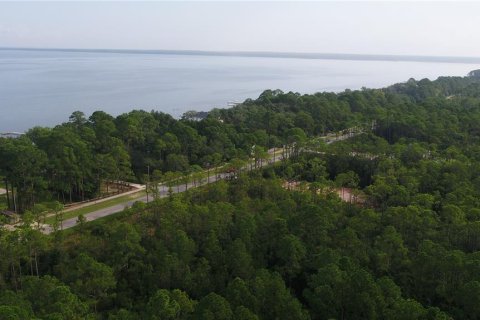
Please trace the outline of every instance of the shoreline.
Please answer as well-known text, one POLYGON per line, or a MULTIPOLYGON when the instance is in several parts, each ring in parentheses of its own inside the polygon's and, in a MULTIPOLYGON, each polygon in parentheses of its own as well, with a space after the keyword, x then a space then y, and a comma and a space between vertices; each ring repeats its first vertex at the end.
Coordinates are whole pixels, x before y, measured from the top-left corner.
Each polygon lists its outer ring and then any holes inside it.
MULTIPOLYGON (((272 62, 267 64, 255 59, 240 62, 231 57, 211 58, 191 55, 198 54, 213 55, 217 52, 182 51, 184 55, 175 56, 176 64, 172 67, 167 56, 142 55, 143 51, 133 51, 139 55, 107 55, 82 53, 72 54, 66 51, 97 52, 102 50, 75 49, 0 48, 0 54, 27 68, 14 68, 1 77, 6 84, 4 99, 5 114, 0 123, 0 137, 17 137, 21 134, 37 126, 51 128, 66 121, 71 113, 77 109, 87 115, 100 110, 114 117, 136 110, 155 111, 167 114, 178 120, 185 112, 192 111, 208 113, 213 109, 228 109, 234 105, 230 101, 242 102, 248 99, 256 100, 266 89, 278 89, 312 95, 318 93, 340 93, 347 90, 356 91, 363 88, 378 89, 386 88, 397 83, 405 83, 409 78, 434 80, 441 76, 452 77, 464 77, 474 69, 479 69, 480 64, 472 64, 423 62, 304 60, 263 58, 272 62), (40 55, 38 69, 29 69, 28 64, 40 55), (118 68, 116 64, 98 64, 102 60, 125 63, 125 68, 118 68), (47 79, 45 74, 52 74, 44 88, 33 85, 47 79), (192 64, 184 67, 177 61, 192 60, 192 64), (59 56, 60 65, 51 62, 51 56, 59 56), (134 81, 129 75, 129 71, 138 73, 138 79, 134 81), (65 73, 55 76, 56 68, 65 69, 65 73), (141 68, 126 61, 142 61, 141 68), (85 56, 90 57, 79 65, 76 60, 85 56), (147 71, 156 68, 167 71, 161 73, 147 71), (177 77, 171 82, 164 82, 167 76, 177 77), (225 62, 230 59, 235 60, 234 64, 226 66, 225 62), (388 73, 384 72, 385 65, 391 66, 388 73), (78 91, 78 88, 87 85, 86 90, 78 91), (411 69, 405 68, 404 64, 410 64, 411 69), (18 53, 12 50, 25 50, 18 53), (84 76, 77 77, 77 72, 84 76), (17 72, 24 76, 19 78, 17 72), (16 91, 20 94, 9 94, 16 91), (31 79, 27 83, 23 79, 31 79)), ((179 51, 147 51, 164 54, 179 51)), ((228 52, 219 52, 224 55, 236 54, 228 52)), ((251 56, 257 53, 247 52, 251 56)), ((132 51, 115 51, 128 53, 132 51)))
POLYGON ((480 57, 463 56, 439 56, 417 55, 372 54, 346 53, 327 53, 305 52, 284 52, 262 51, 220 51, 190 50, 148 49, 144 50, 138 49, 104 49, 82 48, 46 48, 24 47, 0 47, 0 50, 9 51, 28 51, 90 53, 132 54, 167 55, 199 56, 228 57, 261 58, 296 59, 319 60, 338 60, 361 61, 377 61, 400 62, 439 63, 478 64, 480 64, 480 57))

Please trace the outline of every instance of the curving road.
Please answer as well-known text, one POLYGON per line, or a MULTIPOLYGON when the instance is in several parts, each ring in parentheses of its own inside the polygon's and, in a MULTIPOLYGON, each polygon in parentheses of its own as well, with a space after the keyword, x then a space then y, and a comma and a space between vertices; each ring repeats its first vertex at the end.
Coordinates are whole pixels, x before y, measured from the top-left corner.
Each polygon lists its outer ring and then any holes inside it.
MULTIPOLYGON (((137 201, 147 203, 147 196, 143 196, 124 203, 101 209, 95 211, 84 215, 86 221, 91 221, 117 213, 131 206, 137 201)), ((216 175, 213 174, 199 182, 195 183, 181 184, 172 186, 172 190, 174 194, 184 192, 187 190, 204 185, 208 183, 213 183, 217 181, 227 179, 233 175, 229 173, 220 173, 216 175)), ((78 222, 78 217, 63 220, 63 229, 67 229, 75 226, 78 222)), ((268 161, 264 161, 258 164, 257 167, 263 167, 282 160, 284 156, 276 154, 274 162, 273 159, 268 161)), ((168 188, 162 185, 159 195, 160 199, 168 196, 168 188)), ((43 225, 42 231, 47 234, 51 233, 53 230, 50 225, 43 225)), ((148 198, 151 202, 153 199, 152 195, 150 194, 148 198)), ((269 150, 269 154, 273 155, 273 149, 269 150)), ((245 166, 244 170, 248 168, 245 166)))
MULTIPOLYGON (((147 196, 143 196, 124 203, 95 211, 84 215, 87 221, 91 221, 117 213, 128 207, 131 207, 134 203, 138 201, 146 203, 147 201, 147 196)), ((226 173, 221 173, 216 175, 214 174, 210 175, 208 179, 204 179, 201 183, 195 183, 197 184, 189 183, 186 187, 185 184, 172 186, 173 193, 179 193, 184 192, 188 189, 201 186, 209 183, 213 183, 217 181, 226 179, 232 176, 232 174, 226 173)), ((326 143, 330 144, 338 141, 342 141, 353 137, 364 132, 360 132, 356 133, 350 133, 334 137, 328 136, 326 143)), ((284 153, 280 154, 275 153, 275 158, 259 163, 256 167, 263 167, 274 163, 283 160, 284 158, 288 158, 289 155, 284 153)), ((77 217, 63 220, 63 229, 67 229, 77 225, 77 217)), ((158 197, 163 198, 168 196, 168 191, 167 187, 162 187, 158 197)), ((51 233, 53 230, 50 225, 44 225, 42 231, 47 234, 51 233)), ((271 149, 267 151, 271 155, 273 155, 273 149, 271 149)), ((150 194, 149 200, 153 199, 150 194)), ((243 170, 247 169, 248 164, 243 170)), ((282 149, 276 149, 277 151, 282 149)))

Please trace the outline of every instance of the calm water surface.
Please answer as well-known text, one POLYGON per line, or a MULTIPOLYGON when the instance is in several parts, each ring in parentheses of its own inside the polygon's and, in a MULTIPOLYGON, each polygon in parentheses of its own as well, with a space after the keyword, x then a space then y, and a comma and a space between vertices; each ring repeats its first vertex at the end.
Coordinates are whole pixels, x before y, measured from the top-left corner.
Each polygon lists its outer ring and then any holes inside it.
POLYGON ((278 89, 303 93, 312 93, 320 91, 341 91, 348 88, 352 89, 381 87, 413 78, 420 79, 425 78, 434 79, 440 76, 463 76, 480 66, 468 64, 378 61, 316 60, 269 58, 168 55, 163 54, 24 51, 0 50, 0 132, 11 131, 23 131, 34 126, 52 126, 68 120, 68 116, 75 110, 80 110, 89 116, 94 110, 102 110, 115 116, 134 109, 156 110, 166 112, 178 117, 188 110, 208 110, 214 107, 225 107, 229 101, 242 101, 248 98, 256 98, 264 89, 278 89))

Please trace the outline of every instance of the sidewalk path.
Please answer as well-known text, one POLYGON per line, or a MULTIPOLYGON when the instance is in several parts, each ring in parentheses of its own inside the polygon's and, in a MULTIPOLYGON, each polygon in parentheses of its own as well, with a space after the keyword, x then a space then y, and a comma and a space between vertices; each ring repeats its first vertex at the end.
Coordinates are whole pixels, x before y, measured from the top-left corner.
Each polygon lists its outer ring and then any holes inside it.
MULTIPOLYGON (((117 213, 131 206, 137 201, 147 203, 147 196, 143 196, 124 203, 95 211, 84 215, 87 222, 91 221, 117 213)), ((208 179, 204 178, 200 183, 188 183, 188 185, 182 184, 172 186, 172 190, 174 194, 181 193, 196 187, 202 186, 208 183, 213 183, 217 181, 227 179, 233 175, 230 173, 211 174, 208 179)), ((63 221, 63 229, 67 229, 77 225, 78 216, 73 218, 70 218, 63 221)), ((167 187, 162 186, 158 197, 163 198, 168 196, 168 191, 167 187)), ((43 225, 43 232, 47 234, 51 233, 53 231, 51 225, 43 225)), ((273 158, 268 161, 264 161, 256 165, 259 167, 263 167, 273 163, 273 158)), ((284 157, 280 154, 276 153, 275 162, 281 161, 284 157)), ((152 201, 153 197, 150 195, 148 200, 152 201)), ((242 169, 247 170, 248 165, 242 169)), ((271 153, 273 156, 273 149, 271 153)), ((136 193, 139 190, 135 190, 136 193)))
MULTIPOLYGON (((117 198, 132 194, 137 193, 146 189, 146 186, 141 184, 129 183, 130 186, 135 188, 135 189, 125 192, 111 196, 103 198, 96 200, 87 201, 83 203, 76 205, 71 206, 66 209, 63 210, 63 212, 68 212, 76 210, 111 200, 117 198)), ((47 218, 55 215, 55 213, 51 213, 46 216, 47 218)))
MULTIPOLYGON (((84 215, 87 221, 93 221, 119 212, 131 206, 138 201, 146 203, 147 201, 147 196, 143 196, 124 203, 95 211, 84 215)), ((214 174, 210 175, 208 179, 207 178, 203 179, 201 183, 188 183, 187 188, 184 184, 172 186, 172 190, 174 194, 184 192, 189 189, 201 186, 207 184, 208 180, 210 184, 217 181, 227 179, 233 175, 230 173, 221 173, 216 175, 214 174)), ((273 157, 257 164, 257 168, 267 166, 284 159, 284 153, 277 152, 282 149, 277 147, 274 159, 273 157)), ((67 229, 77 225, 77 217, 63 220, 63 229, 67 229)), ((338 136, 328 141, 327 144, 329 144, 350 138, 356 135, 348 134, 338 136)), ((163 198, 168 196, 168 192, 167 188, 162 186, 162 189, 158 197, 163 198)), ((43 232, 47 234, 51 233, 53 231, 51 225, 43 225, 43 232)), ((251 164, 249 163, 242 169, 247 171, 251 164)), ((269 149, 268 152, 270 156, 273 156, 273 149, 269 149)), ((145 189, 145 186, 141 185, 136 186, 145 189)), ((131 193, 138 192, 138 189, 131 191, 131 193)), ((150 201, 153 199, 151 195, 149 197, 150 201)), ((113 197, 105 199, 109 200, 113 197)), ((79 209, 78 205, 75 209, 79 209)), ((122 196, 128 193, 123 193, 122 196)))

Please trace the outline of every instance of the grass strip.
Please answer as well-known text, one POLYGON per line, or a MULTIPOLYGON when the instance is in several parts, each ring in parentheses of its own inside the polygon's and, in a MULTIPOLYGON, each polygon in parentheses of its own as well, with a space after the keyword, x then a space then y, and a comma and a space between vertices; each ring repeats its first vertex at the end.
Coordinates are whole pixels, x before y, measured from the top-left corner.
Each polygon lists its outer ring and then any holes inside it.
MULTIPOLYGON (((146 195, 146 191, 139 191, 139 192, 127 195, 106 201, 81 208, 64 213, 63 220, 64 220, 76 217, 81 214, 85 215, 92 212, 113 206, 137 199, 142 197, 146 195)), ((45 219, 45 224, 52 224, 55 220, 55 216, 51 216, 45 219)))
MULTIPOLYGON (((92 212, 113 206, 130 201, 135 199, 140 198, 146 195, 146 191, 139 191, 139 192, 132 194, 120 197, 110 200, 78 209, 79 210, 74 210, 64 213, 63 221, 64 220, 72 218, 77 217, 81 214, 85 215, 92 212)), ((45 219, 45 224, 53 224, 55 220, 55 216, 51 216, 45 219)), ((275 151, 275 156, 280 156, 284 150, 280 148, 275 151)), ((267 158, 270 159, 274 157, 274 154, 269 154, 267 158)), ((212 173, 212 169, 206 170, 202 173, 206 173, 208 172, 212 173)), ((218 170, 222 168, 227 164, 217 167, 218 170)))

